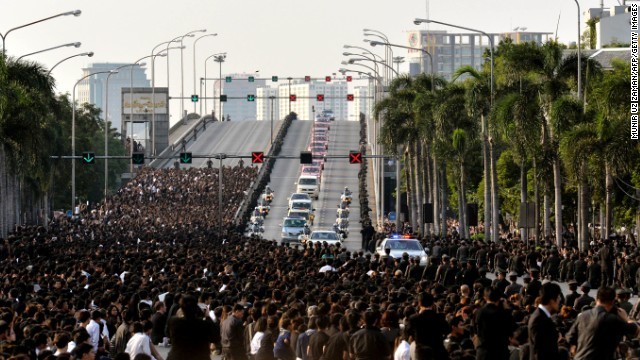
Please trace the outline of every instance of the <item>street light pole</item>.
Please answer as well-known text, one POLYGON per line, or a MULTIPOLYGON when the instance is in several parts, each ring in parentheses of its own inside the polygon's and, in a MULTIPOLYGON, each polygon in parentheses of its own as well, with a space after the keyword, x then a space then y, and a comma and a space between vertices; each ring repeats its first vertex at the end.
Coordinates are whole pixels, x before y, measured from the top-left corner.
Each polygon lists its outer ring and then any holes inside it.
POLYGON ((104 136, 104 153, 105 157, 104 168, 104 177, 105 175, 104 184, 104 189, 105 205, 108 191, 108 144, 109 122, 108 118, 109 114, 109 101, 109 79, 113 74, 117 74, 119 69, 128 66, 133 66, 132 64, 128 64, 119 67, 111 71, 107 76, 105 87, 105 103, 104 136))
POLYGON ((91 57, 95 54, 92 52, 83 52, 85 53, 81 53, 70 56, 63 59, 50 68, 47 74, 48 75, 50 75, 54 68, 61 64, 63 62, 72 58, 79 56, 86 56, 91 57))
MULTIPOLYGON (((428 55, 430 60, 431 74, 431 89, 433 92, 434 86, 434 71, 433 58, 430 52, 429 52, 425 49, 420 48, 408 47, 400 45, 388 43, 384 43, 376 41, 371 41, 370 44, 371 46, 384 45, 394 47, 403 48, 407 49, 420 51, 424 54, 428 55)), ((423 65, 423 73, 424 71, 424 65, 422 60, 421 63, 422 67, 423 65)))
POLYGON ((577 72, 578 79, 577 80, 578 94, 578 98, 581 99, 582 97, 582 90, 581 67, 581 46, 580 42, 581 30, 581 18, 580 5, 578 0, 574 0, 577 6, 578 21, 577 22, 578 35, 577 40, 577 55, 578 59, 577 64, 578 67, 577 72))
MULTIPOLYGON (((94 75, 106 73, 110 73, 112 71, 101 71, 88 74, 79 79, 74 85, 72 91, 72 131, 71 138, 72 156, 76 157, 75 156, 76 152, 75 141, 75 117, 76 109, 75 94, 75 90, 78 84, 85 79, 89 77, 94 75)), ((72 185, 71 204, 73 213, 76 213, 75 209, 76 189, 76 169, 75 162, 76 164, 75 157, 72 161, 72 173, 71 177, 72 185)))
POLYGON ((76 10, 74 11, 70 11, 58 14, 38 20, 33 22, 16 27, 7 30, 4 34, 0 34, 0 38, 2 39, 2 54, 5 55, 5 41, 8 34, 15 30, 16 30, 32 25, 45 21, 58 17, 70 15, 79 16, 81 15, 81 10, 76 10))
MULTIPOLYGON (((292 77, 289 77, 287 78, 288 82, 288 86, 289 98, 290 96, 291 94, 291 83, 292 77)), ((290 97, 289 99, 289 116, 291 113, 291 99, 290 97)), ((314 120, 313 118, 312 120, 314 120)))
POLYGON ((183 51, 183 45, 184 47, 183 41, 186 36, 199 32, 206 32, 206 28, 201 30, 196 30, 188 33, 184 35, 180 38, 181 54, 181 90, 180 97, 181 97, 180 101, 181 107, 180 118, 182 119, 184 116, 184 72, 183 51))
POLYGON ((219 106, 218 117, 221 122, 224 121, 222 111, 222 103, 221 99, 222 91, 222 63, 225 61, 226 57, 226 53, 222 53, 214 56, 214 61, 219 63, 219 96, 219 102, 218 100, 219 106))
MULTIPOLYGON (((214 34, 209 34, 201 36, 195 39, 193 45, 193 94, 196 94, 196 45, 199 40, 205 37, 216 36, 217 36, 217 33, 212 33, 214 34)), ((196 111, 196 104, 195 102, 193 103, 194 109, 194 114, 196 111)))
POLYGON ((58 48, 74 46, 74 47, 78 48, 81 46, 81 42, 72 42, 74 43, 69 43, 61 45, 56 46, 49 48, 37 51, 23 55, 17 58, 16 61, 28 56, 34 55, 40 53, 46 52, 52 50, 58 49, 58 48))

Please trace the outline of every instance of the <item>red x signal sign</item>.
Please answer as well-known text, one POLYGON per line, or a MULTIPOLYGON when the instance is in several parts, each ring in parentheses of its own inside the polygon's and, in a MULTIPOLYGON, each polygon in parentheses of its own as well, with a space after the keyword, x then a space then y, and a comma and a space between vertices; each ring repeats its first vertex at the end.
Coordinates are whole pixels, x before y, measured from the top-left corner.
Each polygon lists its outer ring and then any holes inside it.
POLYGON ((354 95, 352 94, 347 94, 347 101, 353 101, 354 99, 354 95))
POLYGON ((354 151, 350 151, 349 156, 349 163, 352 164, 358 164, 362 163, 362 153, 360 152, 354 151))
POLYGON ((346 80, 347 82, 351 82, 352 80, 352 76, 346 76, 346 80))
POLYGON ((295 101, 297 100, 297 96, 295 94, 291 94, 290 96, 289 94, 289 100, 291 101, 295 101))
POLYGON ((326 76, 325 79, 326 82, 331 82, 331 76, 326 76))
POLYGON ((324 101, 324 95, 322 94, 317 94, 316 99, 318 99, 316 100, 320 102, 324 101))
POLYGON ((304 79, 305 82, 309 82, 311 81, 311 77, 309 76, 305 76, 304 79))
POLYGON ((260 164, 264 162, 264 152, 252 152, 252 163, 256 164, 258 163, 260 164))

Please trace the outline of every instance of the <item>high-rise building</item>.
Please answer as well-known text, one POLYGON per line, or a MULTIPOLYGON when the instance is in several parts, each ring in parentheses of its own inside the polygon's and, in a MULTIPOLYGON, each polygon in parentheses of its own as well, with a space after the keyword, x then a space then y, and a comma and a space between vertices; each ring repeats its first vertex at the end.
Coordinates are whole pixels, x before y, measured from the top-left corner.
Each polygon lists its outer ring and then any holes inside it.
MULTIPOLYGON (((255 76, 252 74, 239 73, 241 74, 224 74, 222 80, 222 94, 227 95, 227 101, 222 103, 222 114, 225 118, 230 117, 231 121, 237 121, 256 120, 257 114, 256 101, 247 101, 247 95, 257 95, 257 89, 265 86, 265 80, 256 79, 252 82, 248 81, 249 76, 255 76), (231 77, 231 82, 226 82, 226 77, 231 77)), ((214 96, 219 97, 219 87, 220 83, 217 79, 214 83, 214 96)), ((219 104, 216 100, 215 112, 217 117, 219 117, 219 104)))
POLYGON ((271 87, 261 87, 257 88, 256 95, 256 105, 257 109, 256 120, 260 121, 265 120, 272 120, 272 116, 274 120, 281 120, 280 116, 278 96, 278 89, 271 87))
MULTIPOLYGON (((471 66, 479 71, 485 61, 484 54, 490 47, 489 39, 484 35, 476 33, 451 33, 444 30, 422 30, 408 32, 408 47, 421 48, 429 52, 433 58, 434 73, 450 81, 455 71, 462 66, 471 66)), ((534 41, 540 45, 549 39, 552 33, 519 31, 523 28, 517 28, 512 32, 488 34, 494 40, 494 46, 498 47, 499 41, 510 37, 515 43, 534 41)), ((408 49, 407 54, 411 61, 410 70, 411 75, 415 75, 419 72, 431 73, 430 58, 421 51, 408 49), (415 67, 416 63, 420 65, 415 67)))
MULTIPOLYGON (((120 130, 122 121, 121 117, 122 111, 122 107, 121 88, 129 88, 132 84, 134 88, 145 87, 150 87, 150 82, 147 78, 144 67, 137 65, 131 68, 127 67, 120 69, 118 73, 110 75, 109 83, 108 116, 113 128, 120 130)), ((87 103, 92 104, 103 111, 100 117, 104 117, 105 111, 106 94, 105 89, 108 74, 104 73, 91 76, 81 82, 77 88, 77 99, 80 104, 87 103)), ((129 63, 94 63, 83 69, 82 77, 96 72, 113 70, 121 66, 125 66, 129 63)))
POLYGON ((371 107, 372 99, 369 99, 368 95, 370 92, 369 86, 355 86, 354 91, 355 98, 353 104, 353 108, 348 120, 359 121, 359 117, 361 113, 368 117, 370 114, 371 107))

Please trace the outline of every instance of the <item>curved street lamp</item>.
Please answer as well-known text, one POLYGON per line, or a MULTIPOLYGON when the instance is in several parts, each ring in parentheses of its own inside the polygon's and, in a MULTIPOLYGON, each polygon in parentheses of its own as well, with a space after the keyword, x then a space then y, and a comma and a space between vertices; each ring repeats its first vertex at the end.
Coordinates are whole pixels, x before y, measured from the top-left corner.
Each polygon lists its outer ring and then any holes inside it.
MULTIPOLYGON (((374 47, 378 45, 384 45, 394 47, 403 48, 407 49, 420 51, 424 54, 428 55, 430 60, 431 74, 431 90, 433 90, 434 86, 433 82, 434 80, 434 75, 433 58, 430 52, 425 49, 419 48, 409 47, 395 44, 378 42, 379 41, 372 41, 371 40, 370 45, 374 47)), ((422 60, 420 65, 424 66, 422 60)), ((423 71, 424 73, 424 68, 423 71)))
POLYGON ((85 56, 92 57, 94 54, 94 52, 83 52, 85 53, 81 53, 70 56, 63 59, 50 68, 47 74, 48 76, 52 72, 54 68, 61 64, 63 62, 72 58, 80 56, 85 56))
POLYGON ((72 15, 77 17, 81 15, 81 10, 76 10, 72 11, 65 12, 51 16, 26 24, 16 27, 10 29, 5 32, 5 34, 0 34, 0 38, 2 39, 2 54, 6 53, 5 52, 5 41, 8 34, 15 30, 19 29, 36 24, 42 22, 58 17, 72 15))
MULTIPOLYGON (((205 83, 204 90, 204 98, 206 98, 202 101, 205 103, 204 106, 204 113, 207 113, 207 103, 206 105, 207 89, 206 83, 207 77, 207 61, 212 58, 219 56, 223 56, 226 57, 227 52, 222 52, 224 53, 219 53, 213 54, 206 58, 204 62, 204 79, 205 83)), ((215 110, 215 101, 214 103, 214 112, 215 110)), ((202 107, 202 102, 201 105, 202 107)))
MULTIPOLYGON (((195 39, 193 45, 193 93, 191 94, 196 94, 196 45, 199 40, 205 37, 210 37, 219 35, 216 33, 211 33, 213 34, 209 34, 203 35, 195 39)), ((196 111, 196 104, 195 102, 193 103, 194 107, 194 114, 196 111)))
MULTIPOLYGON (((181 99, 180 98, 181 110, 180 116, 181 120, 184 115, 184 72, 183 53, 183 49, 181 49, 181 91, 180 95, 181 99)), ((180 37, 180 46, 182 47, 184 46, 183 42, 185 37, 191 37, 196 36, 193 34, 201 32, 203 33, 207 31, 206 29, 202 29, 200 30, 195 30, 188 33, 180 37), (189 35, 194 35, 192 36, 189 35)))
POLYGON ((64 47, 68 47, 75 46, 73 47, 78 48, 81 46, 81 42, 76 42, 72 43, 69 43, 41 50, 26 54, 21 56, 16 59, 16 61, 28 56, 37 54, 64 47))

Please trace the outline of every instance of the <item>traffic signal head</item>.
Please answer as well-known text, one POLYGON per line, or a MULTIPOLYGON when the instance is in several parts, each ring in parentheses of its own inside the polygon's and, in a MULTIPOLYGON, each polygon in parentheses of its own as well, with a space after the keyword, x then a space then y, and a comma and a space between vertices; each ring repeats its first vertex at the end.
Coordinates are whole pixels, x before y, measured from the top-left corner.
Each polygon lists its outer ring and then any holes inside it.
POLYGON ((346 80, 347 82, 351 82, 352 80, 352 76, 346 76, 346 80))
POLYGON ((82 156, 82 160, 83 164, 85 164, 90 165, 95 164, 95 153, 91 152, 83 152, 82 156))
POLYGON ((278 82, 278 76, 272 76, 272 82, 278 82))
POLYGON ((252 163, 256 164, 260 164, 264 162, 264 152, 252 152, 252 163))
POLYGON ((289 100, 291 101, 295 101, 297 100, 297 96, 295 94, 291 94, 290 96, 289 94, 289 100))
POLYGON ((192 162, 192 153, 190 152, 182 152, 184 153, 180 153, 180 163, 185 164, 191 164, 192 162))
POLYGON ((221 95, 220 96, 220 101, 222 102, 226 102, 227 100, 227 95, 225 94, 221 95))
POLYGON ((311 77, 309 76, 305 76, 304 79, 305 82, 309 82, 311 81, 311 77))
POLYGON ((311 164, 313 163, 313 159, 312 152, 308 151, 302 151, 300 154, 300 163, 303 164, 311 164))
POLYGON ((191 101, 194 102, 198 102, 199 98, 200 97, 196 94, 192 95, 191 96, 191 101))
POLYGON ((331 76, 326 76, 325 79, 326 82, 330 82, 331 80, 331 76))
POLYGON ((361 152, 355 151, 350 151, 349 156, 349 163, 352 164, 358 164, 362 163, 362 156, 361 152))
POLYGON ((248 79, 249 82, 254 82, 255 80, 254 76, 249 76, 248 79))
POLYGON ((316 100, 320 102, 324 101, 324 94, 317 94, 316 99, 316 100))
POLYGON ((232 77, 230 76, 226 76, 225 78, 225 82, 227 83, 231 83, 232 81, 232 77))
POLYGON ((144 164, 145 160, 145 158, 144 153, 140 152, 134 152, 132 155, 132 160, 133 164, 140 165, 144 164))
POLYGON ((247 97, 247 101, 253 102, 254 100, 255 102, 255 95, 251 94, 248 94, 247 97))
POLYGON ((353 101, 354 99, 354 95, 352 94, 347 94, 347 101, 353 101))

